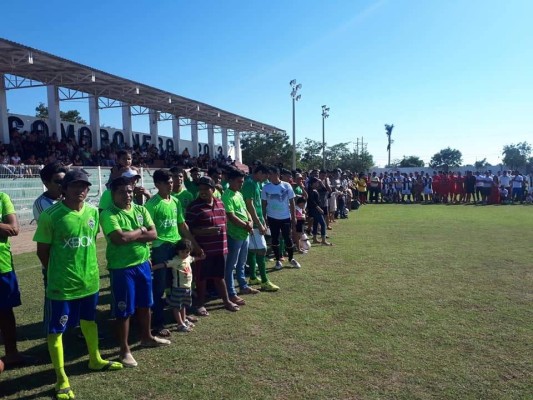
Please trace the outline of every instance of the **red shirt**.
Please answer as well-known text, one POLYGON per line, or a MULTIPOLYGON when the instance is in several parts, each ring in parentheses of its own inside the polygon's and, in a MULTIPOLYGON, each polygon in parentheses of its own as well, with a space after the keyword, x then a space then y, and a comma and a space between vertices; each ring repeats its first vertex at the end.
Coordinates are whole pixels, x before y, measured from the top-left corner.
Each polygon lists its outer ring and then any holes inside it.
POLYGON ((221 232, 210 235, 195 235, 196 240, 207 256, 212 255, 225 255, 228 253, 226 227, 226 212, 222 201, 213 197, 213 204, 211 205, 198 198, 188 205, 186 212, 186 222, 192 232, 196 228, 219 227, 221 232))

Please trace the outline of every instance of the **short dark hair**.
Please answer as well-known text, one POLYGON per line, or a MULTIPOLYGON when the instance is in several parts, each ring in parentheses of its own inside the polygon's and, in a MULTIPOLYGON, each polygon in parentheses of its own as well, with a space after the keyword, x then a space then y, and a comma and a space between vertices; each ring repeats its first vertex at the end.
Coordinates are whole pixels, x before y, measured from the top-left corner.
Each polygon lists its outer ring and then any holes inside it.
POLYGON ((216 167, 210 167, 207 172, 207 175, 211 177, 214 174, 222 174, 222 170, 220 168, 216 167))
POLYGON ((65 173, 67 172, 67 168, 62 165, 62 164, 58 162, 54 162, 48 164, 43 167, 39 173, 41 178, 42 182, 49 182, 51 181, 54 174, 61 173, 65 173))
POLYGON ((281 174, 284 175, 292 175, 292 172, 289 170, 285 168, 282 168, 281 170, 281 174))
POLYGON ((128 150, 119 150, 116 154, 117 159, 118 159, 124 156, 129 155, 131 156, 131 152, 128 150))
POLYGON ((232 169, 228 171, 227 175, 227 179, 230 180, 231 180, 244 177, 246 175, 242 171, 236 168, 232 168, 232 169))
POLYGON ((183 176, 186 176, 183 168, 176 166, 174 166, 169 169, 170 174, 175 175, 180 173, 185 175, 183 176))
POLYGON ((123 177, 119 177, 111 181, 110 186, 109 186, 112 193, 114 193, 119 187, 129 185, 133 187, 134 186, 132 183, 130 178, 123 177))
POLYGON ((296 201, 296 204, 299 204, 306 203, 306 202, 305 198, 301 197, 298 197, 296 201))
POLYGON ((171 177, 170 173, 166 170, 164 169, 157 169, 153 174, 153 178, 154 184, 159 183, 164 183, 168 182, 171 177))
POLYGON ((259 173, 261 173, 268 174, 269 170, 270 169, 266 166, 261 164, 255 167, 253 171, 254 174, 259 173))
POLYGON ((268 169, 268 172, 271 173, 278 175, 280 175, 280 169, 278 167, 274 166, 270 166, 268 169))
POLYGON ((186 239, 182 239, 178 241, 175 246, 176 251, 181 251, 186 250, 190 252, 191 252, 193 248, 192 243, 190 240, 186 239))

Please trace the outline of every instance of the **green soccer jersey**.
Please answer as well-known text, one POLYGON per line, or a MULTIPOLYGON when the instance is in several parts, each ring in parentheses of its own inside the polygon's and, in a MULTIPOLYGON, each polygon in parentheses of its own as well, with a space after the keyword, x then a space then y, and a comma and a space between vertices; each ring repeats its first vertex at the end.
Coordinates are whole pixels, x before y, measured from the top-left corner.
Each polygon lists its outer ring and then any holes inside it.
POLYGON ((178 224, 185 222, 181 206, 180 201, 171 195, 169 200, 164 199, 158 194, 149 199, 145 205, 153 221, 157 231, 157 238, 153 243, 153 247, 157 247, 166 242, 169 243, 175 243, 181 239, 178 228, 178 224))
MULTIPOLYGON (((230 189, 224 191, 222 198, 226 212, 230 213, 234 213, 240 220, 245 221, 249 221, 245 203, 242 195, 239 191, 235 192, 230 189)), ((232 223, 228 217, 227 224, 227 233, 232 239, 239 240, 245 240, 248 236, 248 232, 247 230, 232 223)))
POLYGON ((97 207, 101 210, 105 210, 113 206, 112 194, 110 189, 106 189, 102 194, 99 203, 99 207, 97 207))
POLYGON ((191 180, 186 179, 184 182, 184 184, 187 190, 193 195, 193 199, 196 199, 198 195, 198 187, 197 183, 191 180))
MULTIPOLYGON (((264 219, 263 215, 262 208, 261 194, 262 184, 252 179, 247 179, 244 183, 242 189, 241 188, 242 195, 245 201, 251 199, 254 207, 256 211, 258 217, 261 222, 264 223, 264 219)), ((254 228, 259 228, 255 225, 254 223, 254 228)))
POLYGON ((181 188, 183 189, 178 192, 172 192, 171 195, 175 197, 179 200, 182 207, 182 210, 185 210, 187 207, 195 198, 186 188, 181 188))
MULTIPOLYGON (((12 256, 10 246, 9 237, 0 237, 0 273, 6 273, 12 271, 12 256)), ((5 216, 15 213, 14 205, 9 197, 6 193, 0 192, 0 222, 3 222, 5 216)))
POLYGON ((96 253, 96 237, 99 229, 98 222, 98 210, 92 205, 85 203, 80 211, 72 210, 62 202, 58 202, 44 211, 41 215, 33 241, 50 245, 50 256, 47 271, 48 282, 46 290, 47 298, 55 300, 71 300, 86 297, 99 291, 99 270, 96 253))
POLYGON ((132 204, 130 210, 124 210, 115 206, 103 211, 100 217, 100 222, 107 241, 106 256, 108 265, 108 269, 118 269, 125 268, 143 263, 150 258, 150 251, 148 243, 142 243, 135 241, 120 245, 114 244, 110 239, 109 234, 115 231, 120 230, 125 232, 138 229, 142 226, 148 228, 154 225, 152 218, 145 207, 136 204, 132 204))

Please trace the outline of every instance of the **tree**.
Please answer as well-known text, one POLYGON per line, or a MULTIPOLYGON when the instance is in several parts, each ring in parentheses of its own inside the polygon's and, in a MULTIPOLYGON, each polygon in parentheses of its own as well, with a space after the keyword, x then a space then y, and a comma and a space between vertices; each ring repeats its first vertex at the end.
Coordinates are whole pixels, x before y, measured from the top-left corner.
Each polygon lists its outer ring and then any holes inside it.
POLYGON ((487 163, 486 158, 483 159, 479 161, 476 161, 474 164, 474 168, 477 170, 482 170, 486 167, 488 166, 488 161, 487 163))
POLYGON ((532 149, 530 144, 526 142, 522 142, 515 144, 507 145, 503 147, 502 156, 503 154, 503 163, 513 169, 517 169, 526 167, 529 157, 531 153, 532 149))
POLYGON ((441 150, 433 156, 429 164, 430 168, 441 168, 448 172, 448 168, 451 168, 460 166, 462 162, 462 153, 458 150, 457 150, 449 147, 441 150))
MULTIPOLYGON (((306 138, 302 144, 302 142, 298 143, 298 150, 302 157, 300 161, 299 165, 303 170, 320 169, 322 166, 322 142, 315 141, 308 138, 306 138)), ((326 164, 327 162, 327 148, 326 150, 326 164)))
POLYGON ((425 162, 418 157, 416 156, 404 156, 403 159, 398 162, 397 166, 400 167, 424 167, 425 162))
MULTIPOLYGON (((60 118, 62 121, 69 122, 86 125, 87 123, 81 116, 79 111, 75 110, 69 110, 65 112, 60 111, 60 118)), ((35 108, 36 112, 36 117, 43 119, 48 118, 49 114, 48 107, 44 103, 40 102, 38 106, 35 108)))
POLYGON ((394 125, 393 124, 389 125, 390 124, 385 124, 386 136, 387 134, 388 140, 387 150, 388 152, 388 164, 390 167, 391 161, 391 145, 393 142, 391 139, 392 131, 394 127, 394 125))
MULTIPOLYGON (((292 146, 289 141, 289 136, 283 132, 282 133, 268 134, 260 133, 244 134, 241 140, 241 145, 244 164, 251 165, 256 160, 261 160, 263 164, 277 165, 282 164, 286 167, 290 168, 292 161, 292 146)), ((300 158, 297 153, 297 160, 300 158)))

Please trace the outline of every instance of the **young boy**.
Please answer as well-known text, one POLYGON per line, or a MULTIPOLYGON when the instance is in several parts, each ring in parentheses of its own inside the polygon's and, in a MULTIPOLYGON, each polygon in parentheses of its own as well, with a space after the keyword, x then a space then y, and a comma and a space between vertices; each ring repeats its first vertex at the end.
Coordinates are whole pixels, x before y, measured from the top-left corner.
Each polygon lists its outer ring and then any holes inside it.
MULTIPOLYGON (((187 319, 186 308, 192 305, 191 287, 193 278, 191 265, 196 259, 190 255, 193 248, 191 242, 186 239, 180 239, 175 246, 176 256, 162 265, 171 270, 172 276, 172 280, 170 296, 166 302, 172 307, 174 317, 178 325, 177 332, 191 332, 195 325, 187 319)), ((155 269, 162 266, 160 264, 153 267, 155 269)), ((198 259, 206 259, 204 256, 198 259)))
POLYGON ((121 150, 117 152, 117 164, 111 168, 108 184, 113 180, 122 176, 123 173, 131 169, 138 173, 138 169, 132 165, 132 155, 130 151, 126 150, 121 150))
POLYGON ((295 243, 297 247, 298 252, 301 254, 307 253, 307 250, 301 249, 300 243, 304 230, 305 218, 306 220, 305 211, 306 201, 303 197, 299 197, 296 201, 295 208, 296 222, 295 243))

